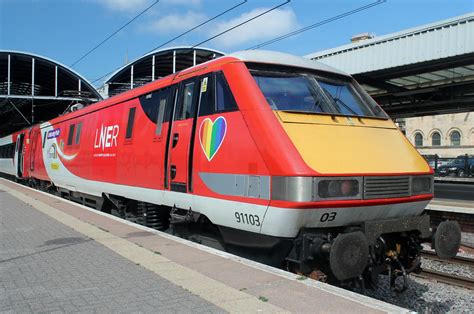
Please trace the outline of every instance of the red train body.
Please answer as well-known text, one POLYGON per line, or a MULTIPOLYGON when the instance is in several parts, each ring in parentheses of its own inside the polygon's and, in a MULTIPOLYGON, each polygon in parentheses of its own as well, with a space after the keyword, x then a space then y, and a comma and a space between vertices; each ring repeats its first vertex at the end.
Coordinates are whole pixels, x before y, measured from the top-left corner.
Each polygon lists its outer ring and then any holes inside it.
POLYGON ((217 59, 166 77, 130 91, 21 131, 0 140, 0 171, 44 188, 52 188, 67 197, 89 203, 105 211, 113 210, 125 217, 141 217, 139 221, 155 228, 194 223, 216 225, 227 249, 241 247, 260 248, 264 254, 306 272, 319 269, 340 281, 351 280, 361 274, 386 271, 373 269, 386 261, 372 260, 368 255, 383 242, 384 248, 377 256, 394 253, 406 268, 411 268, 420 251, 414 245, 429 236, 429 221, 422 213, 433 194, 432 170, 383 112, 348 75, 312 61, 283 54, 267 52, 243 52, 217 59), (353 250, 354 262, 341 261, 341 244, 346 250, 353 250), (351 246, 343 236, 350 235, 351 246), (300 107, 291 107, 299 101, 300 107))

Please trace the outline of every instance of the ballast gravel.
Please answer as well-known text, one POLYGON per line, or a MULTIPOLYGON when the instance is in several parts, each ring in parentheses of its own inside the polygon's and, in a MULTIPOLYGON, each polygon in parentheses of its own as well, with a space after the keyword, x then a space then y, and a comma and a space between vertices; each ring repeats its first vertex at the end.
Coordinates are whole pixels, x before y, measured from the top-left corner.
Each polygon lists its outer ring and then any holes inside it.
POLYGON ((474 279, 474 268, 467 265, 454 264, 450 264, 445 262, 423 258, 422 259, 422 264, 424 269, 428 269, 445 273, 458 276, 467 278, 474 279))
MULTIPOLYGON (((474 313, 474 291, 425 279, 409 276, 408 281, 408 289, 402 293, 396 293, 392 291, 389 286, 389 280, 387 276, 380 276, 380 284, 377 290, 369 290, 365 293, 369 296, 385 302, 400 306, 419 313, 474 313)), ((469 278, 474 279, 474 269, 466 265, 453 264, 422 258, 422 268, 430 269, 469 278)), ((466 252, 462 252, 458 255, 474 259, 473 255, 466 252)), ((431 250, 429 246, 424 246, 424 249, 431 250)))
POLYGON ((408 289, 402 293, 396 293, 392 291, 389 286, 389 281, 387 276, 381 276, 380 281, 380 285, 377 290, 369 290, 365 293, 370 297, 408 309, 420 313, 474 313, 474 292, 470 290, 410 276, 408 279, 408 289))

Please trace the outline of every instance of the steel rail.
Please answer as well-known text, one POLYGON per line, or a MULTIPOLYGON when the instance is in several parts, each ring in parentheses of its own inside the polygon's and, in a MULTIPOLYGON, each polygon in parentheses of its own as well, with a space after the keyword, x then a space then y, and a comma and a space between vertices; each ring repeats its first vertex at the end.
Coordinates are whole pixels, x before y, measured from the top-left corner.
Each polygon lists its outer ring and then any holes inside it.
POLYGON ((466 265, 474 268, 474 259, 460 256, 457 256, 453 258, 448 260, 442 259, 437 256, 435 252, 423 250, 420 254, 423 257, 428 259, 437 261, 448 264, 457 264, 466 265))
POLYGON ((420 274, 412 273, 410 275, 424 279, 430 280, 434 280, 438 282, 457 286, 471 290, 474 290, 474 280, 469 278, 463 277, 458 276, 437 271, 428 269, 423 269, 420 274))

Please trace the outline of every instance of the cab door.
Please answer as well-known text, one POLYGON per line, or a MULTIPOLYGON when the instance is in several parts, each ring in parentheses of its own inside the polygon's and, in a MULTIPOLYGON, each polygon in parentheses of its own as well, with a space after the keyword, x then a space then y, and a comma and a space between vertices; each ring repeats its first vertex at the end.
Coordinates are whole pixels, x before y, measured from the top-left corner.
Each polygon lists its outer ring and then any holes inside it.
POLYGON ((198 80, 194 78, 182 82, 179 87, 178 95, 172 120, 171 132, 169 134, 169 164, 168 171, 171 191, 182 192, 186 193, 190 191, 188 184, 192 175, 191 171, 192 165, 192 143, 195 126, 195 115, 198 98, 198 80))

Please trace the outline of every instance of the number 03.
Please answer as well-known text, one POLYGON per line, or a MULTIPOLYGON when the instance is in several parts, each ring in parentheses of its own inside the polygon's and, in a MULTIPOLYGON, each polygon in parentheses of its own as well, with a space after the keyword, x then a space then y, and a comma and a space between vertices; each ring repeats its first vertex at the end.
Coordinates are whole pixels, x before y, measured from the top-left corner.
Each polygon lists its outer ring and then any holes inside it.
POLYGON ((332 212, 330 213, 325 213, 321 216, 320 221, 323 222, 330 222, 335 220, 337 214, 336 212, 332 212))

